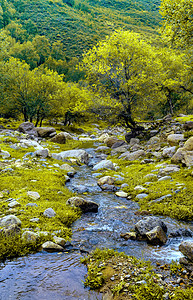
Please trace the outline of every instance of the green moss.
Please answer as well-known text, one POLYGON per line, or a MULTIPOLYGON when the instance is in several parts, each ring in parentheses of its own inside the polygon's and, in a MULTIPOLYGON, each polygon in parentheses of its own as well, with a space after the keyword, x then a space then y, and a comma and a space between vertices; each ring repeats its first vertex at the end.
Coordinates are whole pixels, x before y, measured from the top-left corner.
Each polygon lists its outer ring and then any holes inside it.
POLYGON ((193 115, 186 115, 188 116, 181 117, 177 117, 176 120, 177 121, 182 122, 180 123, 185 123, 187 121, 193 121, 193 115))
MULTIPOLYGON (((17 210, 17 214, 21 220, 23 227, 33 227, 38 226, 30 222, 29 220, 34 217, 39 218, 38 227, 42 230, 54 231, 55 230, 61 229, 69 235, 69 231, 65 228, 68 227, 80 216, 80 211, 65 204, 67 199, 73 196, 73 193, 68 190, 65 186, 65 178, 63 172, 59 171, 56 173, 51 170, 27 169, 16 169, 14 172, 10 174, 5 173, 1 175, 1 189, 10 191, 8 197, 16 199, 22 206, 17 210), (43 216, 43 212, 49 207, 53 208, 56 213, 56 217, 52 218, 47 218, 43 216), (29 198, 26 191, 34 191, 40 193, 40 199, 35 201, 29 198), (38 207, 25 207, 28 202, 33 202, 37 203, 38 207)), ((2 213, 7 214, 8 212, 8 204, 6 200, 0 202, 0 208, 2 213)))
POLYGON ((25 255, 29 253, 37 251, 40 248, 41 244, 48 240, 52 240, 52 238, 50 235, 46 236, 40 236, 36 242, 31 242, 26 243, 21 237, 20 235, 15 236, 11 236, 7 237, 1 233, 0 234, 0 246, 1 244, 0 253, 0 261, 1 261, 7 258, 11 258, 25 255))
POLYGON ((175 294, 172 298, 174 300, 192 300, 193 298, 193 288, 191 287, 189 288, 188 288, 184 290, 180 288, 176 289, 175 294))
MULTIPOLYGON (((154 214, 162 215, 166 215, 176 219, 189 221, 193 220, 193 183, 192 179, 193 177, 192 173, 193 169, 191 168, 187 169, 183 168, 178 172, 173 173, 169 174, 172 179, 170 180, 158 181, 152 180, 150 184, 146 185, 149 180, 144 175, 151 174, 158 174, 157 168, 157 164, 142 164, 138 161, 130 162, 125 160, 121 160, 116 158, 108 157, 121 168, 118 171, 118 173, 114 171, 106 171, 102 174, 112 176, 118 174, 124 177, 124 183, 128 183, 128 186, 122 189, 128 193, 132 196, 132 200, 139 202, 140 208, 142 210, 147 210, 154 214), (145 188, 144 192, 148 194, 148 197, 146 197, 141 200, 136 199, 136 195, 140 192, 135 191, 134 189, 137 185, 141 185, 145 188), (159 199, 163 196, 166 196, 171 195, 162 199, 159 199)), ((117 180, 116 184, 122 184, 122 181, 118 182, 117 180)), ((169 160, 164 162, 169 163, 169 160)))
POLYGON ((173 181, 168 180, 164 181, 160 181, 152 183, 148 188, 148 192, 149 196, 141 201, 140 204, 142 209, 148 209, 154 214, 167 215, 171 217, 176 219, 189 221, 193 219, 193 184, 192 179, 191 170, 182 170, 178 172, 171 174, 173 181), (159 201, 158 199, 162 196, 166 195, 171 193, 171 197, 167 197, 159 201), (182 184, 181 186, 178 184, 182 184))
POLYGON ((82 262, 87 264, 88 270, 88 274, 84 284, 92 289, 97 289, 101 287, 108 282, 108 286, 111 290, 115 296, 120 294, 123 289, 127 287, 128 291, 133 294, 133 299, 163 299, 159 297, 165 293, 164 289, 157 284, 153 283, 153 277, 155 280, 156 275, 153 271, 153 269, 150 263, 124 254, 113 250, 107 249, 103 250, 97 249, 86 258, 82 259, 82 262), (122 272, 116 268, 119 266, 123 269, 127 268, 127 273, 125 274, 130 274, 129 285, 118 275, 116 275, 122 272), (135 283, 142 280, 148 283, 139 285, 135 283), (110 278, 112 275, 117 278, 113 281, 110 278), (149 298, 148 297, 150 295, 154 297, 149 298), (145 295, 147 298, 144 298, 145 295))

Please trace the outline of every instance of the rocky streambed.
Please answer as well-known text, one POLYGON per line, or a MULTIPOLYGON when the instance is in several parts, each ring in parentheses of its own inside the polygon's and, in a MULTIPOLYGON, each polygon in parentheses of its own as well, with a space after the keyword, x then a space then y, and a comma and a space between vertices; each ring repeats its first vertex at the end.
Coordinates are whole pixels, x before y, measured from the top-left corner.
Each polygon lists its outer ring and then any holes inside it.
MULTIPOLYGON (((86 149, 87 156, 83 149, 78 160, 82 163, 77 167, 77 160, 64 161, 72 166, 68 169, 69 181, 66 185, 70 191, 77 193, 78 199, 83 199, 87 202, 97 205, 97 209, 92 207, 91 212, 87 209, 78 220, 74 222, 72 227, 73 233, 71 242, 63 250, 52 253, 41 251, 35 254, 12 260, 7 260, 0 265, 1 274, 0 279, 1 285, 0 289, 1 299, 81 299, 102 299, 102 294, 85 289, 83 282, 86 271, 86 267, 80 263, 80 257, 96 248, 108 248, 123 251, 128 255, 153 261, 160 274, 161 283, 164 287, 165 282, 173 287, 191 284, 191 269, 184 269, 182 276, 172 278, 169 273, 167 265, 173 260, 178 260, 184 255, 178 249, 182 241, 192 242, 192 223, 173 219, 168 217, 159 216, 159 220, 163 222, 167 228, 167 238, 160 243, 150 243, 145 239, 128 237, 128 233, 136 233, 135 225, 145 218, 153 216, 150 210, 139 212, 140 204, 149 195, 148 182, 144 185, 134 185, 135 195, 137 201, 133 201, 134 195, 128 191, 127 175, 122 171, 117 163, 116 156, 122 154, 128 162, 139 160, 143 164, 160 164, 156 172, 151 172, 151 176, 147 177, 151 185, 150 177, 162 181, 172 180, 172 174, 179 171, 180 167, 171 165, 168 161, 164 164, 160 160, 164 159, 164 155, 174 155, 171 149, 166 151, 167 147, 162 150, 157 136, 150 143, 149 152, 141 145, 139 140, 131 140, 129 146, 115 138, 108 139, 107 146, 102 143, 104 135, 101 139, 102 132, 98 131, 99 138, 91 137, 87 135, 80 137, 85 141, 94 141, 94 148, 86 149), (115 162, 107 156, 111 150, 111 155, 115 155, 115 162), (154 153, 152 158, 147 157, 148 153, 154 153), (104 176, 106 181, 98 183, 104 176), (115 147, 114 143, 123 143, 115 147)), ((40 164, 50 168, 58 168, 57 163, 51 165, 49 161, 49 151, 42 149, 37 150, 36 155, 40 164)), ((69 157, 73 157, 73 153, 58 152, 51 157, 56 160, 64 160, 69 157)), ((154 201, 161 202, 159 195, 154 201)), ((68 204, 76 205, 71 199, 68 204)), ((179 183, 178 187, 183 187, 183 183, 179 183)), ((171 198, 170 194, 166 194, 166 198, 171 198)), ((112 261, 116 270, 116 261, 112 261)), ((113 282, 114 274, 109 281, 113 282)), ((121 281, 121 274, 123 270, 119 270, 121 281)), ((108 133, 104 133, 106 139, 108 133)), ((177 143, 182 142, 182 138, 177 143)))

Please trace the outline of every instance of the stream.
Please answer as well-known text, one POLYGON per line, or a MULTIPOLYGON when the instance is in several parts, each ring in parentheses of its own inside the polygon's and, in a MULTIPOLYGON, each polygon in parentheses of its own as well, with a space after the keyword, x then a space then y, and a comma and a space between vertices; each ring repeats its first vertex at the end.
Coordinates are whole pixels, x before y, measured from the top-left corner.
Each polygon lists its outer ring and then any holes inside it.
MULTIPOLYGON (((0 300, 37 300, 49 300, 53 299, 60 300, 69 300, 73 299, 84 300, 89 300, 102 299, 102 295, 84 287, 83 281, 87 271, 85 266, 80 263, 80 258, 83 254, 81 253, 97 248, 112 248, 119 251, 123 251, 128 255, 132 255, 138 258, 143 258, 153 262, 168 263, 174 260, 178 260, 182 256, 178 249, 179 245, 185 238, 178 238, 168 239, 168 242, 162 247, 148 245, 146 242, 130 240, 126 241, 120 237, 120 233, 124 233, 133 229, 136 222, 143 218, 134 214, 139 208, 137 203, 127 199, 115 196, 113 192, 102 192, 97 183, 96 173, 93 173, 92 166, 102 159, 96 155, 94 149, 87 150, 92 157, 88 166, 84 165, 79 167, 76 175, 66 184, 68 188, 79 193, 87 192, 86 199, 93 201, 99 204, 99 209, 98 213, 87 213, 82 215, 82 217, 73 224, 72 248, 70 251, 61 253, 50 253, 43 251, 23 257, 6 261, 0 264, 0 300)), ((193 230, 193 226, 184 222, 179 222, 173 219, 166 217, 159 217, 164 221, 168 228, 168 232, 174 231, 180 228, 188 228, 193 230)))

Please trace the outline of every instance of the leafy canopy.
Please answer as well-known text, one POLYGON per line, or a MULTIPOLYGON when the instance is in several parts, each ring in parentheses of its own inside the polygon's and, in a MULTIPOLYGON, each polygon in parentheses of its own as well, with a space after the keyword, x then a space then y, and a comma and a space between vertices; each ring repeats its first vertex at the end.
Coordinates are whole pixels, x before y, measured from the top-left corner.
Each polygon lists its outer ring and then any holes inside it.
POLYGON ((138 108, 143 109, 147 109, 147 107, 151 101, 156 101, 156 99, 159 95, 159 90, 160 82, 159 71, 162 67, 162 63, 156 54, 155 49, 141 38, 139 34, 129 31, 123 31, 119 30, 86 53, 83 58, 83 68, 87 73, 87 79, 90 83, 95 91, 99 91, 107 99, 106 104, 103 99, 103 105, 116 108, 119 118, 130 128, 135 127, 135 123, 133 116, 138 108), (110 101, 108 97, 105 96, 109 95, 110 101))

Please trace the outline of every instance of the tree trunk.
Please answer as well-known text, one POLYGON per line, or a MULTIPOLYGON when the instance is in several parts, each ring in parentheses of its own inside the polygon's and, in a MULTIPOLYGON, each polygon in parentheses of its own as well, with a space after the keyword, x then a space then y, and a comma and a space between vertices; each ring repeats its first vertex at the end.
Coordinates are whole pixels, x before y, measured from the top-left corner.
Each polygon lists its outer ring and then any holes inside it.
POLYGON ((37 114, 35 126, 36 128, 40 120, 39 111, 38 109, 37 114))
POLYGON ((42 123, 44 119, 44 117, 45 116, 41 117, 40 124, 40 128, 42 125, 42 123))
POLYGON ((23 112, 25 122, 27 122, 28 121, 28 117, 26 109, 26 107, 24 107, 23 112))
POLYGON ((172 98, 171 96, 172 92, 172 91, 167 88, 168 92, 168 93, 167 97, 170 110, 170 114, 173 115, 174 112, 173 111, 172 98))

